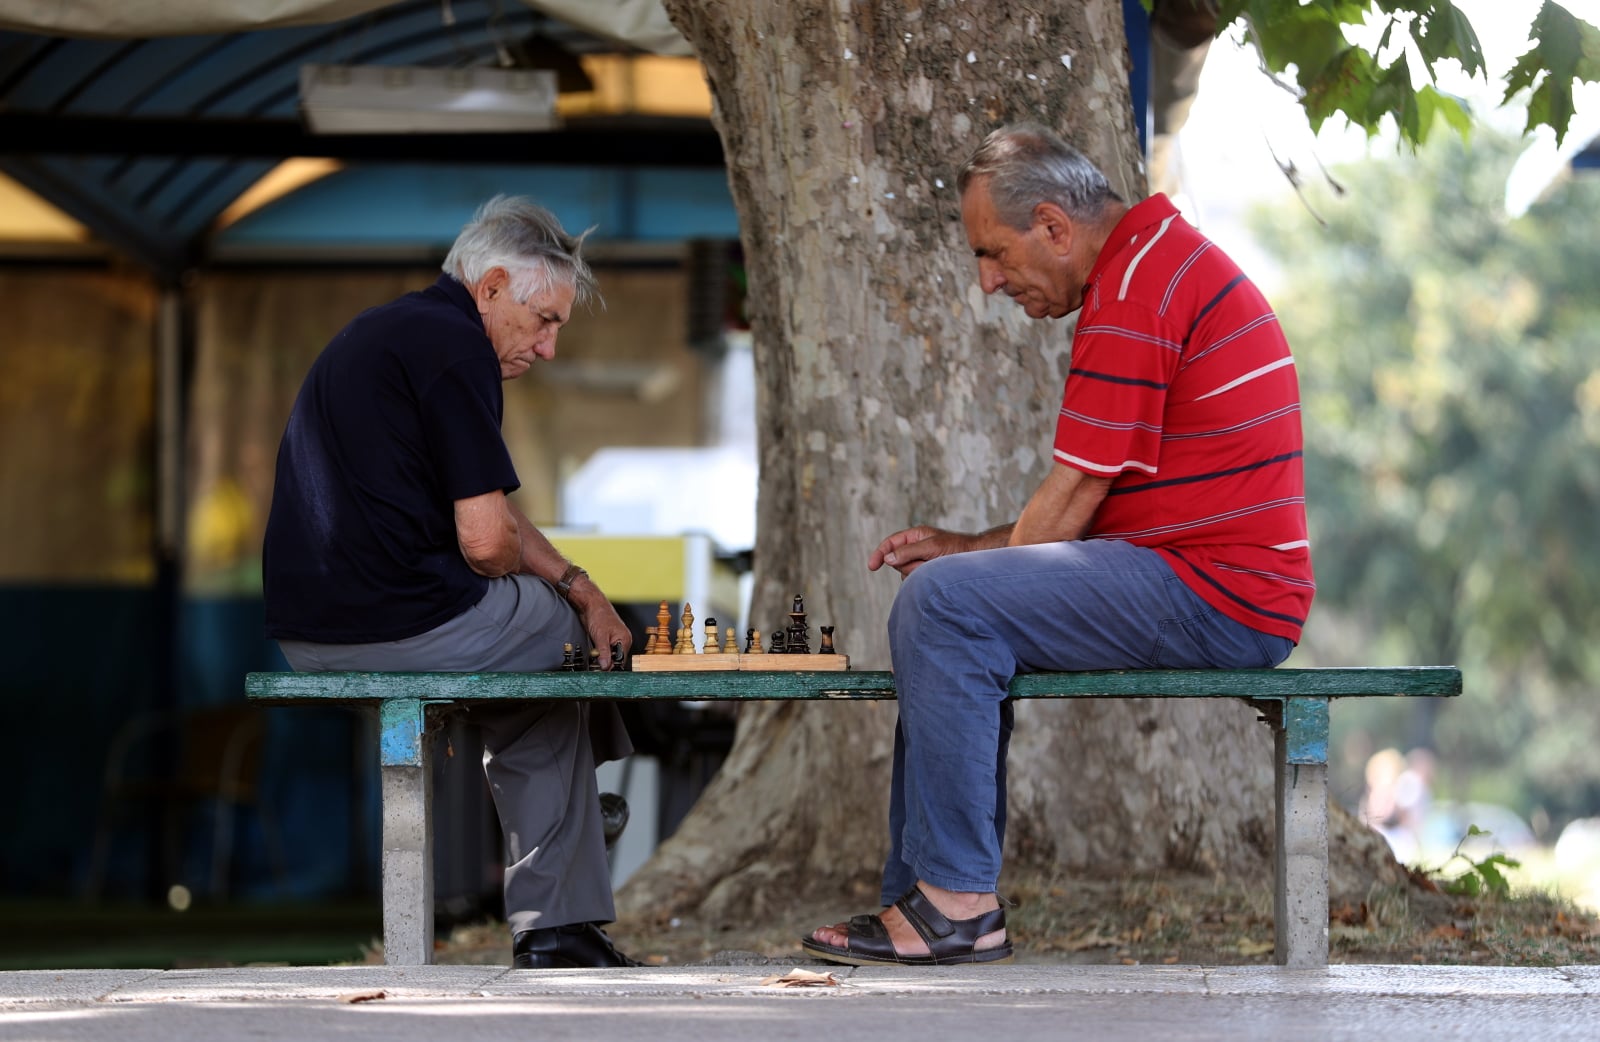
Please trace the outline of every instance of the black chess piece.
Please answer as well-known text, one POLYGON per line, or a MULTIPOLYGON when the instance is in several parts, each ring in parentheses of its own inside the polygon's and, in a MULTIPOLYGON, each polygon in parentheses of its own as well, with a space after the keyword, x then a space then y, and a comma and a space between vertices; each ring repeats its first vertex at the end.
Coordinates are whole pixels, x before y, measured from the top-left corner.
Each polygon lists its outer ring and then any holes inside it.
POLYGON ((772 654, 784 654, 789 653, 786 644, 786 638, 784 630, 780 629, 772 633, 770 652, 772 654))
POLYGON ((743 652, 745 654, 752 654, 757 650, 755 647, 755 628, 747 628, 746 637, 743 652))
POLYGON ((810 654, 809 633, 803 599, 800 595, 795 595, 785 640, 786 652, 790 654, 810 654))
POLYGON ((599 649, 590 649, 588 655, 584 668, 587 671, 600 671, 599 649))
POLYGON ((563 647, 564 651, 564 656, 558 671, 570 672, 576 670, 576 662, 572 643, 564 643, 563 647))
POLYGON ((612 643, 610 651, 610 660, 613 671, 622 671, 627 670, 628 666, 623 650, 623 646, 620 640, 612 643))
POLYGON ((821 642, 818 654, 835 654, 836 651, 833 640, 834 626, 820 626, 821 642))

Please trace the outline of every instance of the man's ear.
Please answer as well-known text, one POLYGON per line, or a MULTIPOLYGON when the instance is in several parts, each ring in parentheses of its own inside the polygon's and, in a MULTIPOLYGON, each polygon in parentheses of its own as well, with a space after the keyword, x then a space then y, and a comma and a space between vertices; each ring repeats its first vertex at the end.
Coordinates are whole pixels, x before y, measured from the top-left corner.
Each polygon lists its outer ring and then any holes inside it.
POLYGON ((1074 236, 1074 228, 1070 219, 1063 209, 1054 203, 1042 202, 1035 206, 1032 214, 1034 226, 1040 230, 1056 252, 1062 255, 1069 254, 1074 236))
POLYGON ((490 269, 473 287, 473 295, 480 313, 486 312, 490 301, 510 292, 510 278, 505 268, 497 266, 490 269))

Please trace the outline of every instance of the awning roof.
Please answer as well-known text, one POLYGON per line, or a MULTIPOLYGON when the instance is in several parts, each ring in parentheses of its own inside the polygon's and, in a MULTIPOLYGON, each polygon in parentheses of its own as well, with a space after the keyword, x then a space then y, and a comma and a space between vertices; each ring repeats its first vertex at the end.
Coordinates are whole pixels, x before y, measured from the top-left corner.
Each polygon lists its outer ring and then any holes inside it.
POLYGON ((498 64, 506 46, 538 32, 576 55, 687 50, 656 3, 537 0, 149 0, 0 0, 0 171, 164 277, 172 278, 205 255, 208 229, 228 205, 285 157, 326 156, 342 159, 716 168, 722 164, 720 143, 705 118, 620 115, 569 118, 563 130, 533 135, 405 135, 318 137, 305 132, 299 117, 298 69, 307 62, 455 67, 498 64))

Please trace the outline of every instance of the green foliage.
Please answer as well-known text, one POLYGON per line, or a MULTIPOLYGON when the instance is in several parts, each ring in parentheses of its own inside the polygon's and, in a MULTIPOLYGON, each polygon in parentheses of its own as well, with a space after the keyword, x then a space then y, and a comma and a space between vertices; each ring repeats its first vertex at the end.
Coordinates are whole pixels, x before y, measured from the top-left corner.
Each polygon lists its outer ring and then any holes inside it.
POLYGON ((1531 34, 1533 45, 1518 61, 1507 77, 1507 101, 1524 89, 1530 89, 1527 130, 1542 123, 1551 125, 1556 131, 1558 141, 1563 137, 1573 112, 1572 86, 1574 81, 1593 82, 1600 78, 1600 30, 1577 18, 1550 0, 1546 0, 1534 21, 1531 34))
MULTIPOLYGON (((1485 75, 1484 55, 1476 32, 1467 16, 1449 0, 1219 0, 1219 31, 1242 20, 1268 71, 1295 85, 1314 131, 1337 112, 1374 135, 1388 116, 1396 121, 1403 140, 1414 147, 1425 142, 1439 118, 1465 138, 1473 121, 1464 101, 1436 90, 1436 68, 1444 61, 1456 62, 1469 76, 1485 75), (1384 26, 1377 45, 1369 50, 1351 44, 1346 28, 1364 26, 1374 17, 1384 26), (1410 54, 1418 57, 1430 83, 1417 89, 1413 84, 1410 54)), ((1549 0, 1545 1, 1530 30, 1532 46, 1507 76, 1505 102, 1530 89, 1527 130, 1549 124, 1561 142, 1571 121, 1574 82, 1600 82, 1600 31, 1549 0)), ((1149 11, 1156 0, 1141 0, 1149 11)))
POLYGON ((1440 886, 1447 894, 1470 897, 1489 896, 1504 898, 1510 895, 1510 885, 1502 870, 1520 868, 1520 862, 1500 852, 1491 853, 1480 860, 1474 860, 1462 851, 1462 847, 1469 839, 1492 834, 1473 824, 1445 863, 1428 874, 1441 878, 1440 886), (1467 867, 1461 874, 1448 879, 1443 878, 1457 860, 1465 862, 1467 867))
MULTIPOLYGON (((1516 219, 1506 213, 1503 193, 1518 144, 1484 130, 1470 146, 1446 136, 1409 155, 1341 170, 1342 200, 1317 184, 1306 186, 1322 225, 1292 198, 1255 216, 1256 235, 1284 270, 1271 295, 1296 355, 1303 395, 1309 516, 1319 590, 1307 642, 1344 640, 1329 662, 1459 663, 1468 679, 1460 704, 1414 710, 1439 714, 1431 737, 1411 733, 1406 741, 1433 745, 1460 796, 1514 805, 1526 815, 1539 805, 1557 820, 1600 808, 1600 714, 1593 709, 1600 664, 1600 542, 1592 534, 1600 509, 1600 294, 1600 244, 1589 216, 1600 211, 1600 179, 1572 178, 1516 219)), ((1346 706, 1335 723, 1361 720, 1366 707, 1346 706)), ((1391 718, 1382 727, 1392 742, 1402 733, 1391 718)))

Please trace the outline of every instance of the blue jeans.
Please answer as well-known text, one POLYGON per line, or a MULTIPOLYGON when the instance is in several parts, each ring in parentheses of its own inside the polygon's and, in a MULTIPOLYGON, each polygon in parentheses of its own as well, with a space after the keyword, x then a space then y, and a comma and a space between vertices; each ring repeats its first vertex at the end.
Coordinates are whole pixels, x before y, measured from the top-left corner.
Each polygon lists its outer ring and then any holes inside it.
POLYGON ((907 577, 893 605, 888 628, 899 703, 889 818, 891 849, 884 868, 882 895, 885 906, 903 895, 919 879, 955 892, 993 892, 999 877, 1006 817, 1006 756, 1014 718, 1007 685, 1017 673, 1122 668, 1267 668, 1279 664, 1293 648, 1292 640, 1260 632, 1226 617, 1190 591, 1156 551, 1115 540, 1084 540, 972 552, 931 560, 907 577))

